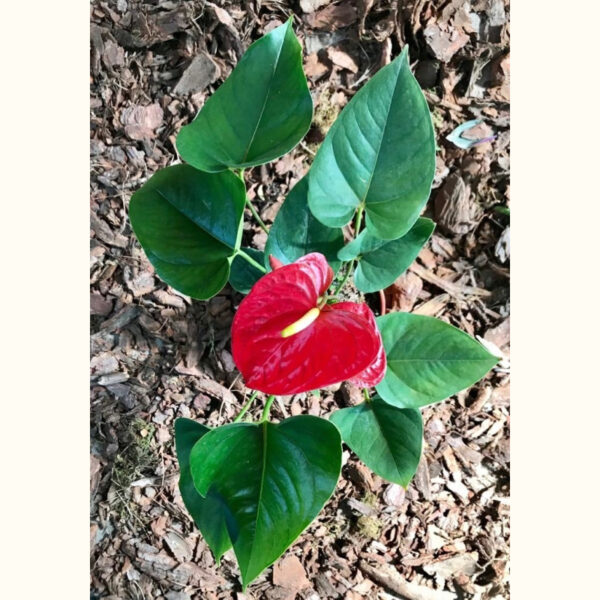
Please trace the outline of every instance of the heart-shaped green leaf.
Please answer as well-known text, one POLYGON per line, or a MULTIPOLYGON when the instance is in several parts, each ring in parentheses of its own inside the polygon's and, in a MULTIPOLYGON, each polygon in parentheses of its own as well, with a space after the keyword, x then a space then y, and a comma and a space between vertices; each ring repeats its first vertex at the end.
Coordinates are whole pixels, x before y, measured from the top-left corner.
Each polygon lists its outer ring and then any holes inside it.
POLYGON ((358 237, 338 252, 338 256, 341 260, 348 261, 360 256, 360 260, 354 274, 354 283, 360 291, 367 293, 383 289, 392 284, 412 263, 433 232, 435 225, 430 219, 419 218, 411 229, 403 237, 390 241, 382 240, 372 235, 368 229, 363 230, 358 237))
POLYGON ((331 128, 316 155, 309 173, 309 206, 314 215, 324 224, 330 227, 340 227, 349 223, 357 207, 364 206, 366 215, 366 225, 372 234, 383 239, 396 239, 402 236, 413 226, 429 196, 435 168, 435 145, 433 128, 427 103, 416 80, 410 71, 406 46, 400 56, 373 76, 356 94, 344 109, 331 128))
POLYGON ((176 140, 177 149, 183 160, 199 169, 210 172, 219 172, 229 167, 242 168, 261 164, 281 156, 293 148, 308 131, 312 118, 312 101, 302 66, 302 49, 293 31, 291 19, 251 45, 229 77, 206 102, 192 123, 182 128, 176 140))
POLYGON ((226 527, 225 520, 226 509, 219 495, 212 490, 207 493, 205 499, 198 493, 194 486, 190 469, 190 458, 191 450, 198 440, 208 433, 211 429, 190 419, 178 418, 175 422, 175 440, 177 457, 180 469, 179 488, 184 504, 203 535, 213 554, 218 564, 222 555, 232 546, 226 527))
MULTIPOLYGON (((231 270, 229 278, 229 282, 235 290, 243 294, 248 294, 252 287, 265 273, 254 266, 238 254, 234 258, 231 265, 231 270)), ((265 254, 261 251, 245 246, 242 250, 261 265, 265 263, 265 254)))
POLYGON ((408 408, 403 409, 392 406, 375 395, 370 402, 339 410, 331 415, 330 419, 340 430, 343 440, 372 471, 386 480, 407 487, 415 473, 420 459, 423 435, 423 424, 420 410, 408 408))
POLYGON ((204 173, 186 165, 176 165, 157 172, 132 196, 129 207, 129 214, 132 227, 145 252, 161 279, 182 293, 198 299, 208 299, 220 291, 228 280, 231 260, 239 245, 245 200, 245 191, 243 182, 230 171, 217 174, 204 173))
POLYGON ((337 252, 342 248, 344 241, 342 230, 338 228, 331 228, 324 225, 317 220, 309 210, 307 201, 308 187, 308 180, 306 176, 292 188, 280 209, 270 230, 265 250, 265 256, 272 254, 285 264, 290 263, 311 252, 319 252, 324 255, 336 273, 341 263, 337 256, 337 252))
POLYGON ((492 355, 478 342, 462 331, 433 317, 398 312, 376 318, 381 333, 387 358, 387 370, 384 378, 375 388, 386 402, 401 408, 416 408, 440 401, 470 386, 481 378, 498 362, 498 358, 492 355))
POLYGON ((227 425, 211 431, 194 446, 191 456, 191 470, 196 490, 205 495, 210 488, 218 491, 227 504, 232 518, 227 523, 229 533, 239 565, 244 586, 248 584, 281 555, 317 515, 334 490, 341 469, 341 439, 337 428, 328 421, 310 415, 302 415, 287 419, 278 424, 267 422, 256 424, 239 423, 227 425))

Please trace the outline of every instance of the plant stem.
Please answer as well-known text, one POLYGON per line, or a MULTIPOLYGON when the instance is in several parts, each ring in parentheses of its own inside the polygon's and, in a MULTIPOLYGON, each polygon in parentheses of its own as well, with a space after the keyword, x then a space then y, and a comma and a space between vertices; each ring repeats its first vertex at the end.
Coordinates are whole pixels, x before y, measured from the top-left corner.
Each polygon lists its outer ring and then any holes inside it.
POLYGON ((369 403, 371 400, 369 392, 367 388, 363 388, 363 395, 365 399, 365 402, 369 403))
POLYGON ((237 253, 237 254, 243 258, 252 265, 259 270, 264 273, 268 273, 267 272, 266 268, 256 261, 242 250, 240 248, 237 253))
POLYGON ((274 395, 270 395, 267 400, 261 417, 261 422, 267 421, 270 413, 271 406, 275 398, 275 396, 274 395))
POLYGON ((249 198, 246 197, 246 204, 250 210, 252 214, 258 223, 261 228, 268 234, 269 230, 261 218, 256 209, 251 202, 249 198))
POLYGON ((345 284, 349 277, 349 276, 353 269, 355 260, 351 260, 349 264, 346 272, 341 282, 338 284, 333 293, 334 296, 338 294, 345 284))
POLYGON ((364 208, 365 207, 361 204, 358 209, 356 213, 354 224, 354 239, 358 236, 363 214, 364 208))
MULTIPOLYGON (((338 294, 345 284, 354 268, 356 262, 356 258, 349 263, 345 276, 335 289, 333 293, 334 296, 338 294)), ((361 203, 358 208, 355 218, 354 223, 354 240, 358 235, 363 215, 364 207, 361 203)))
MULTIPOLYGON (((245 202, 254 217, 257 221, 260 226, 267 234, 269 230, 261 218, 256 209, 253 205, 248 197, 246 197, 245 202)), ((241 180, 245 186, 244 173, 245 169, 240 167, 239 171, 233 170, 233 171, 241 180)))
POLYGON ((258 390, 254 390, 247 402, 245 403, 240 412, 236 417, 233 422, 234 423, 235 423, 239 422, 248 410, 254 401, 258 393, 258 390))

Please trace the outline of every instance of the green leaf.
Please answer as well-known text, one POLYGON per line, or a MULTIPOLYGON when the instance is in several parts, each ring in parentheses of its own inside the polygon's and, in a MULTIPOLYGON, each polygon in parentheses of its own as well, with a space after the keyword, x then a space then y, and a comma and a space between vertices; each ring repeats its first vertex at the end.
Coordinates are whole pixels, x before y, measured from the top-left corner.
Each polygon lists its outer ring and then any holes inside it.
POLYGON ((427 103, 416 80, 410 71, 406 46, 400 56, 376 73, 371 80, 362 87, 343 110, 331 128, 316 155, 309 173, 309 206, 314 215, 324 224, 330 227, 341 227, 350 222, 355 211, 361 204, 365 207, 367 229, 372 235, 385 239, 396 239, 402 236, 413 226, 429 196, 435 169, 435 146, 433 126, 427 103))
POLYGON ((194 298, 207 299, 219 292, 228 280, 231 259, 239 245, 245 200, 245 191, 243 182, 231 172, 212 174, 201 172, 187 165, 176 165, 157 171, 141 189, 134 193, 130 201, 129 214, 132 227, 147 256, 161 278, 175 289, 194 298))
POLYGON ((180 469, 179 488, 184 504, 204 537, 218 564, 223 554, 232 546, 225 523, 226 508, 218 494, 212 490, 208 492, 205 498, 199 495, 194 486, 190 469, 190 456, 193 446, 206 434, 211 431, 211 429, 190 419, 178 418, 175 422, 175 440, 177 457, 180 469))
POLYGON ((461 330, 432 317, 399 312, 376 318, 381 333, 387 358, 387 370, 384 378, 375 388, 386 402, 401 408, 416 408, 440 401, 470 386, 481 378, 498 362, 498 358, 492 355, 479 343, 461 330))
MULTIPOLYGON (((231 270, 229 278, 229 282, 235 290, 243 294, 248 294, 253 285, 265 274, 239 255, 236 255, 231 265, 231 270)), ((242 250, 261 265, 265 263, 265 254, 261 251, 245 246, 242 250)))
POLYGON ((334 490, 341 468, 341 439, 337 428, 328 421, 310 415, 302 415, 287 419, 278 424, 266 422, 256 424, 240 423, 227 425, 211 431, 194 446, 191 457, 192 476, 197 490, 203 495, 210 489, 217 490, 228 505, 232 518, 227 523, 229 533, 239 565, 244 586, 248 584, 283 553, 317 515, 334 490))
POLYGON ((367 293, 386 288, 394 282, 396 278, 404 272, 414 260, 433 232, 435 225, 429 218, 419 218, 411 229, 403 237, 390 241, 382 240, 374 236, 366 229, 361 232, 358 237, 338 252, 338 256, 341 260, 348 261, 360 256, 360 260, 354 275, 354 281, 357 288, 361 291, 367 293))
POLYGON ((312 101, 302 66, 302 49, 292 29, 291 19, 251 45, 229 77, 206 102, 194 121, 181 129, 176 141, 177 149, 183 160, 199 169, 210 172, 219 172, 229 167, 241 168, 262 164, 281 156, 293 148, 308 131, 312 118, 312 101))
POLYGON ((270 230, 265 250, 265 256, 272 254, 285 264, 290 263, 311 252, 320 252, 325 256, 333 270, 337 272, 341 264, 337 257, 338 250, 342 248, 344 241, 343 233, 341 228, 329 228, 318 221, 309 210, 307 201, 308 187, 308 178, 304 177, 291 190, 280 209, 270 230))
POLYGON ((420 459, 423 435, 423 424, 420 410, 409 408, 398 408, 387 403, 375 395, 370 402, 339 410, 333 413, 329 419, 340 429, 343 440, 372 471, 386 480, 407 487, 415 473, 420 459))

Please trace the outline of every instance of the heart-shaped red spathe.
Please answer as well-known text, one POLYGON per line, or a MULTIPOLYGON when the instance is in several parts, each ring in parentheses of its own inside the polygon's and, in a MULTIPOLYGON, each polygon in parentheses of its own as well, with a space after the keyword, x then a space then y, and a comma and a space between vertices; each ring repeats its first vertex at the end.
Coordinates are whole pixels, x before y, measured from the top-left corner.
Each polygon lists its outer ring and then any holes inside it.
POLYGON ((345 302, 323 306, 315 319, 316 310, 333 278, 333 273, 324 256, 318 253, 310 253, 292 264, 279 267, 261 278, 240 305, 234 319, 232 329, 232 348, 234 361, 244 377, 247 386, 270 394, 287 395, 317 389, 352 378, 360 385, 373 386, 382 379, 385 371, 385 355, 373 313, 365 304, 345 302), (286 337, 282 333, 312 310, 313 318, 305 328, 286 337))

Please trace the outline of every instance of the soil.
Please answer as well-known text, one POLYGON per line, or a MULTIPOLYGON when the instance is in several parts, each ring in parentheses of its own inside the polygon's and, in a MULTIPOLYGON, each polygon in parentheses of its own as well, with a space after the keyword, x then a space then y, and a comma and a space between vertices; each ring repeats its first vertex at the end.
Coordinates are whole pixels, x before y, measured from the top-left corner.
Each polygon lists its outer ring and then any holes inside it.
MULTIPOLYGON (((91 562, 91 598, 188 600, 301 599, 509 599, 509 274, 509 4, 502 0, 384 1, 372 0, 228 1, 116 0, 91 2, 91 562), (373 475, 348 449, 337 491, 317 519, 279 561, 242 593, 235 561, 230 551, 218 568, 184 508, 177 488, 178 470, 174 454, 173 419, 186 416, 214 426, 231 421, 248 395, 230 354, 230 324, 241 297, 228 286, 208 302, 193 301, 166 286, 155 275, 128 224, 128 198, 154 173, 177 160, 174 138, 231 71, 249 44, 291 16, 304 48, 304 63, 315 105, 314 125, 304 141, 281 160, 245 171, 249 194, 267 224, 272 222, 290 187, 305 173, 330 124, 359 87, 409 44, 411 64, 430 104, 439 147, 436 178, 426 214, 438 222, 437 230, 412 267, 384 292, 385 308, 436 316, 483 340, 506 357, 486 378, 467 391, 424 410, 425 448, 417 476, 406 491, 373 475), (446 139, 459 125, 478 120, 452 141, 446 139)), ((358 390, 344 384, 316 396, 302 394, 277 400, 271 413, 276 419, 305 412, 325 417, 334 409, 357 402, 358 390)), ((266 238, 248 213, 244 227, 244 244, 262 249, 266 238)), ((378 314, 383 298, 367 294, 367 300, 378 314)))

